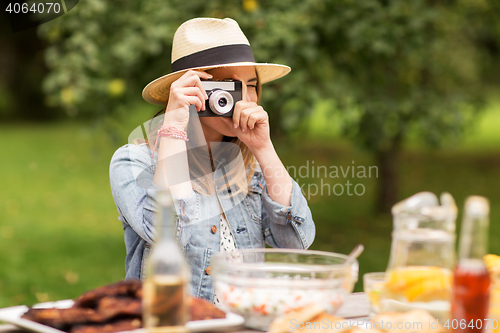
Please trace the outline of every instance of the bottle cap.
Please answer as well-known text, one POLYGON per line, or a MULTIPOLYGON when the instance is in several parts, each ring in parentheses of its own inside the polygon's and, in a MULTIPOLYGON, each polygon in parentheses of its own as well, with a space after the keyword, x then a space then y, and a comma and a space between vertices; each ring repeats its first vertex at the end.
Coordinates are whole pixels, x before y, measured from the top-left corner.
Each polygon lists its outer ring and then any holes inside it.
POLYGON ((471 196, 466 199, 465 206, 465 214, 468 216, 478 216, 480 217, 489 215, 489 202, 487 198, 480 196, 471 196))

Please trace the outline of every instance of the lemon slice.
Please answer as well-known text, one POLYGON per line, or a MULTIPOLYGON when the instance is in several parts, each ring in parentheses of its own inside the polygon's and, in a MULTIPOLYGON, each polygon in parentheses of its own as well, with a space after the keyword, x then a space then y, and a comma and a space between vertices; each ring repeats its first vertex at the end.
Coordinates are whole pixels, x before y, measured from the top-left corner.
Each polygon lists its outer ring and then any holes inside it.
POLYGON ((393 295, 400 295, 410 302, 426 302, 434 300, 444 300, 449 299, 451 290, 452 280, 452 276, 451 271, 438 267, 408 267, 391 271, 386 284, 386 290, 393 295))
POLYGON ((376 307, 378 308, 382 292, 381 290, 372 290, 368 292, 367 295, 371 303, 372 304, 376 307))
POLYGON ((425 302, 433 300, 439 300, 448 299, 450 294, 451 282, 451 276, 447 276, 443 274, 444 275, 432 277, 428 279, 424 280, 420 283, 415 284, 408 287, 404 292, 405 297, 411 302, 425 302))
MULTIPOLYGON (((490 316, 495 320, 500 320, 500 256, 492 254, 488 254, 483 257, 486 266, 490 274, 492 281, 492 288, 490 292, 490 316)), ((499 327, 495 329, 494 328, 493 333, 500 333, 500 327, 499 327)))
POLYGON ((500 285, 500 256, 492 254, 488 254, 483 257, 485 263, 490 274, 492 281, 492 283, 499 285, 500 285))
POLYGON ((489 271, 493 271, 500 270, 500 256, 492 254, 488 254, 483 257, 483 258, 487 267, 489 271))

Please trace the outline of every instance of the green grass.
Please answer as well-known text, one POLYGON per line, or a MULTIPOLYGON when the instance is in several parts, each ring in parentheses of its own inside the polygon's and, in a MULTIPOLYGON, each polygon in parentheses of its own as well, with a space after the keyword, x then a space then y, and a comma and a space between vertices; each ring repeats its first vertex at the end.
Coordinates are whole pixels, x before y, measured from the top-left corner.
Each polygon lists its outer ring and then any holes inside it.
POLYGON ((493 99, 487 106, 484 111, 480 116, 477 124, 472 130, 470 134, 466 137, 462 146, 462 149, 469 150, 497 150, 500 146, 500 99, 493 99))
POLYGON ((1 150, 3 160, 0 166, 2 189, 0 193, 0 255, 2 262, 0 273, 0 306, 75 297, 85 289, 119 279, 123 276, 123 259, 124 247, 120 226, 111 196, 107 171, 111 150, 100 147, 91 136, 89 130, 78 124, 54 124, 42 126, 3 126, 0 134, 3 144, 1 150))
MULTIPOLYGON (((128 133, 152 111, 136 112, 127 122, 119 120, 90 124, 68 122, 38 125, 0 125, 1 154, 0 175, 0 307, 71 298, 97 286, 123 279, 125 251, 122 229, 109 187, 108 171, 109 161, 115 149, 126 142, 128 133)), ((462 149, 432 151, 413 149, 405 151, 401 163, 399 183, 401 199, 423 190, 439 193, 447 191, 454 195, 461 210, 466 196, 473 194, 484 195, 491 200, 491 231, 490 252, 500 254, 500 244, 494 242, 494 235, 500 234, 500 149, 496 148, 500 142, 500 121, 496 107, 482 119, 481 132, 466 140, 462 149), (489 146, 488 151, 474 148, 489 146)), ((298 179, 306 191, 314 183, 345 184, 347 180, 354 184, 363 184, 366 192, 361 196, 345 194, 338 196, 331 192, 321 195, 310 195, 309 201, 317 227, 316 240, 311 248, 344 253, 348 253, 357 243, 363 243, 366 249, 360 258, 361 272, 385 270, 389 255, 392 225, 391 216, 375 216, 373 204, 376 191, 376 178, 343 177, 333 178, 323 176, 298 179)), ((348 143, 337 138, 303 141, 290 146, 288 142, 275 143, 285 165, 299 167, 314 162, 316 166, 353 166, 374 166, 371 155, 357 151, 348 143)), ((363 285, 359 281, 355 289, 360 291, 363 285)))

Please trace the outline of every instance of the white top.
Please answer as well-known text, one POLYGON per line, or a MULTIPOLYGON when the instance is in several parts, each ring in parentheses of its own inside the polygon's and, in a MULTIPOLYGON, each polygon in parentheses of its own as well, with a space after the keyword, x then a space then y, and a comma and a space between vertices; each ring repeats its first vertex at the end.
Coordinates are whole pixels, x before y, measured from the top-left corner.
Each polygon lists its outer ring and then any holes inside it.
POLYGON ((224 215, 225 214, 220 214, 220 251, 231 251, 235 249, 236 249, 236 245, 235 240, 228 222, 227 221, 224 215))

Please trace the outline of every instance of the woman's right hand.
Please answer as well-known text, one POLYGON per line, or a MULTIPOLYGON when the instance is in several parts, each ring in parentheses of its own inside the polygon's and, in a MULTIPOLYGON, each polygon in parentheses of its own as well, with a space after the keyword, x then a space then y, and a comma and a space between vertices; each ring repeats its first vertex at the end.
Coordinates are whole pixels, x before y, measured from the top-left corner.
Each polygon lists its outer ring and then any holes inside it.
POLYGON ((171 84, 169 98, 165 114, 164 124, 169 124, 179 129, 184 130, 186 129, 189 119, 189 105, 194 104, 196 107, 197 111, 205 110, 205 101, 208 97, 201 83, 201 79, 211 79, 213 75, 199 71, 189 70, 178 79, 171 84))

